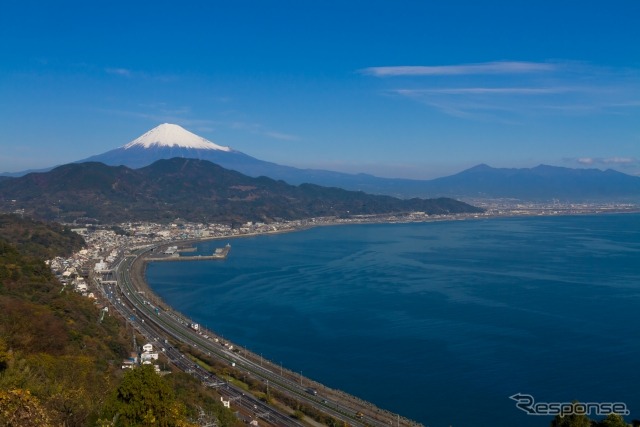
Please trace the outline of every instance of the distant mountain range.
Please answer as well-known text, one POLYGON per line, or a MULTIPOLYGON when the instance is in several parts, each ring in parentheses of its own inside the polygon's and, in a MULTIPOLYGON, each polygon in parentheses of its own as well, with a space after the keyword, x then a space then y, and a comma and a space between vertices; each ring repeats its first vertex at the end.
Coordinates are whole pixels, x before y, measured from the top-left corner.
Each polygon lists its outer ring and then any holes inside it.
MULTIPOLYGON (((351 174, 313 169, 301 169, 260 160, 228 147, 218 145, 188 131, 177 125, 165 123, 151 130, 140 137, 121 147, 77 162, 99 162, 113 166, 123 165, 135 169, 147 166, 158 160, 177 157, 207 160, 228 169, 234 170, 251 177, 265 176, 294 185, 307 183, 405 198, 414 197, 449 197, 461 199, 484 199, 507 198, 525 201, 542 201, 554 199, 565 201, 625 201, 640 202, 640 177, 627 175, 613 170, 577 169, 540 165, 536 167, 519 169, 495 168, 485 165, 479 165, 454 175, 430 180, 420 180, 381 178, 366 174, 351 174)), ((17 177, 24 174, 9 174, 17 177)))
POLYGON ((30 215, 40 218, 70 222, 79 218, 92 218, 108 223, 143 220, 164 222, 173 221, 177 218, 198 222, 241 223, 248 221, 267 222, 325 216, 345 217, 362 214, 398 214, 419 211, 431 214, 471 213, 483 210, 455 200, 444 198, 430 200, 414 199, 406 200, 308 184, 296 186, 264 177, 254 178, 224 168, 204 160, 175 158, 168 160, 160 160, 147 167, 133 169, 123 166, 108 166, 101 163, 89 162, 64 165, 44 173, 33 173, 17 178, 10 178, 0 181, 0 210, 7 212, 23 209, 30 215))
POLYGON ((532 168, 515 169, 511 168, 495 168, 482 164, 454 175, 424 182, 422 187, 427 194, 460 198, 475 198, 479 199, 496 198, 508 198, 535 201, 558 199, 566 201, 604 201, 611 200, 640 202, 640 177, 627 175, 613 170, 602 171, 597 169, 574 169, 543 165, 532 168))

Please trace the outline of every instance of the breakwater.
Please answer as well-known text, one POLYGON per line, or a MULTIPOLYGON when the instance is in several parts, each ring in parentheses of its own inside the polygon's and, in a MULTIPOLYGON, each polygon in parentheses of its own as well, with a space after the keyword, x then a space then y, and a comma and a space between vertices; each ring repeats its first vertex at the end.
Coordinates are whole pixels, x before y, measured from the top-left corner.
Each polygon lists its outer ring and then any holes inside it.
POLYGON ((221 248, 216 248, 212 255, 204 255, 182 256, 178 253, 187 252, 191 252, 195 251, 195 248, 191 248, 181 249, 171 253, 167 254, 167 253, 163 256, 145 258, 145 261, 164 261, 191 261, 214 260, 222 260, 226 259, 229 253, 231 248, 230 243, 221 248))

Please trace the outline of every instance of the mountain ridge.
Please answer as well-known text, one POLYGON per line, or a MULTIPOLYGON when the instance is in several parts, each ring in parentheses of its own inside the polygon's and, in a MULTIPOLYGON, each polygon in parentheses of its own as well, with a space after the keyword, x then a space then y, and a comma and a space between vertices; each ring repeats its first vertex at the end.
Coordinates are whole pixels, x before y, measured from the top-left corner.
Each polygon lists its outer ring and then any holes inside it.
MULTIPOLYGON (((177 125, 164 123, 121 147, 76 162, 99 162, 113 166, 123 165, 135 169, 143 168, 161 159, 170 159, 176 157, 205 160, 252 177, 267 176, 275 180, 282 180, 292 185, 307 183, 375 194, 383 194, 401 198, 422 197, 451 197, 465 200, 507 198, 525 201, 548 201, 554 199, 569 201, 625 201, 640 202, 640 178, 609 169, 605 171, 597 169, 575 169, 541 164, 532 168, 495 168, 483 163, 449 176, 426 180, 395 178, 383 178, 364 173, 352 174, 316 169, 302 169, 257 159, 239 151, 213 143, 177 125)), ((47 172, 51 168, 28 172, 47 172)), ((21 175, 17 173, 8 176, 21 175)))
POLYGON ((509 198, 538 201, 558 199, 581 201, 592 201, 616 199, 640 202, 640 178, 629 175, 610 169, 604 171, 597 169, 576 169, 542 164, 532 168, 495 168, 485 165, 480 165, 447 177, 439 178, 429 181, 425 188, 441 196, 468 198, 473 197, 509 198))
POLYGON ((266 177, 253 178, 204 160, 175 158, 158 161, 141 169, 133 169, 123 166, 110 166, 94 162, 66 164, 44 173, 33 173, 23 177, 0 181, 0 209, 6 211, 22 209, 27 213, 45 219, 55 219, 71 222, 79 218, 93 218, 110 223, 142 220, 168 222, 180 218, 197 222, 242 223, 249 221, 268 222, 326 216, 342 216, 374 214, 394 214, 421 211, 431 214, 445 214, 483 211, 465 203, 450 199, 402 199, 310 184, 295 186, 266 177))

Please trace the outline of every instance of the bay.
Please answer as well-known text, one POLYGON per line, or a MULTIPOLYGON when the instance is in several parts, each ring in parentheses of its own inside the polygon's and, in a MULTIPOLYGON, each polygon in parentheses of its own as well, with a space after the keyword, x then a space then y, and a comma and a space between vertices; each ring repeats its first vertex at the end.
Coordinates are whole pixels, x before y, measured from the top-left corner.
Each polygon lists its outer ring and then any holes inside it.
MULTIPOLYGON (((307 377, 355 395, 429 426, 548 426, 550 416, 528 416, 508 397, 520 392, 532 395, 537 402, 624 402, 632 413, 625 419, 640 418, 639 360, 640 352, 640 214, 617 215, 508 218, 404 224, 346 225, 316 228, 292 233, 233 239, 230 257, 224 261, 150 263, 145 274, 151 287, 172 307, 230 340, 307 377)), ((198 244, 199 253, 208 253, 228 241, 211 241, 198 244)))

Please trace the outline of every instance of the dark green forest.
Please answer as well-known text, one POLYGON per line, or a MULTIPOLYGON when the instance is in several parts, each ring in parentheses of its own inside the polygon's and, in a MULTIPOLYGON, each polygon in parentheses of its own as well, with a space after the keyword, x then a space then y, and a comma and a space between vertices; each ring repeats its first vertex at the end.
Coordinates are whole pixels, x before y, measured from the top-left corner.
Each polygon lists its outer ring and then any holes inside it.
POLYGON ((113 167, 98 163, 66 164, 45 173, 34 173, 0 182, 0 209, 7 211, 21 210, 39 219, 85 223, 89 218, 106 224, 133 221, 171 222, 178 218, 193 222, 242 223, 248 221, 272 222, 326 216, 347 217, 351 215, 396 214, 419 211, 432 215, 482 212, 483 210, 459 201, 447 198, 429 199, 401 199, 309 184, 294 186, 265 177, 252 178, 206 161, 176 158, 168 160, 160 160, 149 166, 133 170, 123 166, 113 167))

